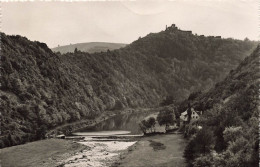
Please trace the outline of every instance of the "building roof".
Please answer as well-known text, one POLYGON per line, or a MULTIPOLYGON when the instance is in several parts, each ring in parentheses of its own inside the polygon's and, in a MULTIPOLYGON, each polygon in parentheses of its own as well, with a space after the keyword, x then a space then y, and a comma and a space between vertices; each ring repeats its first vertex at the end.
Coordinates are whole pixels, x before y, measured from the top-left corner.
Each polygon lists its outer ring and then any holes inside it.
MULTIPOLYGON (((195 108, 191 108, 191 111, 194 112, 195 112, 199 115, 200 115, 200 111, 197 111, 193 109, 195 108)), ((189 110, 188 109, 185 111, 180 114, 184 116, 188 114, 187 110, 189 110)))
POLYGON ((188 114, 187 111, 187 110, 181 113, 182 116, 183 114, 183 116, 188 114))

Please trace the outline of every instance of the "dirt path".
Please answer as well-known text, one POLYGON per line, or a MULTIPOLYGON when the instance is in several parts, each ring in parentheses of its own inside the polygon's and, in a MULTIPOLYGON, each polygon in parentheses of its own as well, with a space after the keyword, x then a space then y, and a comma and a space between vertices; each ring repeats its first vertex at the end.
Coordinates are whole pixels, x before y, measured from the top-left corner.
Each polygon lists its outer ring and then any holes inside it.
POLYGON ((183 153, 186 143, 181 134, 169 134, 165 135, 158 135, 149 137, 145 137, 143 138, 134 145, 129 148, 126 152, 121 155, 121 160, 120 160, 113 165, 113 167, 185 167, 186 165, 185 160, 183 157, 183 153))

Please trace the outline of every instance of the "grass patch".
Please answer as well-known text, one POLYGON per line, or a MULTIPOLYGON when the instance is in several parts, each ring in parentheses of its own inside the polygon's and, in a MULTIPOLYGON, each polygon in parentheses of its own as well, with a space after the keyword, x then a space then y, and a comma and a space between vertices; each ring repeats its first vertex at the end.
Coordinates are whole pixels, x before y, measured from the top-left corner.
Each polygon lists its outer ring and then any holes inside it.
POLYGON ((151 140, 149 140, 150 144, 150 145, 153 149, 155 151, 162 150, 166 149, 166 146, 162 143, 151 140))
POLYGON ((183 152, 186 145, 186 141, 181 134, 168 134, 166 135, 156 135, 147 137, 143 137, 134 145, 130 147, 134 149, 131 151, 127 151, 123 159, 119 159, 117 164, 112 167, 186 167, 187 165, 184 158, 183 157, 183 152))

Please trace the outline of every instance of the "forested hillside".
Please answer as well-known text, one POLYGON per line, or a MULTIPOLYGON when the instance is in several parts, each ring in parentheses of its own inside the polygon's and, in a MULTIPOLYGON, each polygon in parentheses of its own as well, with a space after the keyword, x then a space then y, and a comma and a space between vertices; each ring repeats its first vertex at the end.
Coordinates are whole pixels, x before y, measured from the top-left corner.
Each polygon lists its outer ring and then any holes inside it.
POLYGON ((1 106, 1 135, 0 146, 4 147, 38 139, 42 137, 45 130, 70 122, 74 122, 83 118, 93 118, 107 110, 120 110, 127 107, 133 108, 138 107, 149 107, 158 106, 165 96, 173 95, 177 101, 184 99, 193 91, 210 88, 216 82, 222 79, 232 69, 237 66, 256 45, 255 43, 247 40, 243 41, 231 39, 222 39, 218 37, 207 37, 194 35, 190 32, 182 31, 173 26, 159 33, 150 34, 121 49, 100 53, 91 54, 79 51, 65 54, 55 54, 43 43, 30 41, 24 37, 18 36, 7 36, 1 32, 1 56, 2 68, 0 96, 1 106))
POLYGON ((126 46, 126 44, 116 43, 97 42, 90 42, 88 43, 84 43, 74 44, 62 46, 60 46, 53 48, 52 49, 53 52, 59 52, 63 54, 65 53, 72 52, 77 48, 77 50, 84 52, 92 53, 99 52, 106 52, 108 50, 113 50, 121 48, 126 46))
POLYGON ((235 167, 239 166, 244 167, 251 167, 258 166, 259 160, 259 141, 258 137, 259 113, 259 93, 260 65, 259 67, 260 46, 258 46, 256 50, 239 65, 236 69, 231 71, 227 77, 223 81, 216 84, 215 87, 206 93, 194 93, 189 100, 187 100, 182 103, 180 108, 186 108, 183 106, 190 104, 190 106, 198 110, 203 111, 203 114, 198 121, 186 126, 186 134, 190 139, 185 151, 185 156, 190 163, 190 165, 196 167, 207 166, 211 167, 216 166, 225 167, 223 166, 235 167), (203 126, 201 130, 197 130, 197 125, 203 126))

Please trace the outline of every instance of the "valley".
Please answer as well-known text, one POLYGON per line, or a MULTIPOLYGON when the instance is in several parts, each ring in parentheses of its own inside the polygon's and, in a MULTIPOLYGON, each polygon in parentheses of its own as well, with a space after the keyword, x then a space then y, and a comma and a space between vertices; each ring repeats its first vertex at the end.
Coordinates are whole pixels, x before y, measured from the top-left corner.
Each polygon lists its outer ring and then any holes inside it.
MULTIPOLYGON (((3 166, 14 166, 10 158, 14 159, 14 163, 21 161, 20 166, 82 166, 86 165, 93 166, 147 166, 151 163, 155 166, 184 166, 191 165, 198 167, 203 164, 240 164, 240 160, 233 161, 224 161, 230 150, 237 159, 245 154, 250 158, 243 159, 243 164, 251 166, 256 164, 257 143, 255 134, 257 110, 257 87, 259 76, 257 57, 259 53, 259 46, 257 42, 246 40, 227 39, 216 36, 204 36, 181 30, 173 25, 158 33, 151 33, 123 47, 112 50, 91 53, 76 49, 67 53, 54 52, 43 43, 30 41, 26 37, 5 35, 1 33, 2 50, 1 55, 2 69, 0 93, 1 127, 2 132, 0 136, 1 159, 7 158, 3 166), (145 130, 139 123, 150 114, 156 115, 168 111, 173 119, 169 122, 179 128, 177 131, 184 134, 153 134, 156 128, 145 123, 145 130), (232 142, 238 145, 248 142, 247 150, 234 152, 232 142), (196 121, 191 121, 191 112, 193 108, 201 115, 196 121), (237 132, 240 136, 239 140, 231 139, 227 136, 237 132), (179 121, 181 114, 186 112, 188 119, 183 122, 179 121), (49 139, 63 134, 69 140, 57 139, 49 139), (54 143, 59 143, 56 147, 50 148, 54 143), (94 155, 100 153, 101 159, 94 155), (40 153, 46 151, 49 155, 40 153), (23 162, 24 156, 28 160, 23 162), (146 131, 152 132, 150 136, 146 131), (246 129, 251 129, 245 133, 246 129)), ((163 129, 170 126, 162 120, 163 129)), ((156 117, 154 121, 160 122, 156 117)))
POLYGON ((151 33, 146 36, 135 41, 123 48, 110 51, 91 54, 79 51, 63 54, 56 54, 49 49, 45 43, 33 42, 24 37, 1 34, 2 50, 1 59, 3 63, 1 81, 1 109, 2 131, 0 143, 1 148, 40 139, 45 136, 42 132, 62 125, 75 122, 84 119, 92 119, 109 110, 114 111, 126 108, 148 108, 157 107, 168 96, 174 97, 174 101, 179 102, 188 97, 190 93, 201 89, 205 91, 211 88, 216 82, 221 80, 247 56, 256 46, 256 42, 246 40, 224 39, 217 37, 208 37, 195 35, 190 32, 184 31, 173 25, 165 30, 158 33, 151 33))

